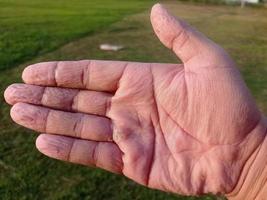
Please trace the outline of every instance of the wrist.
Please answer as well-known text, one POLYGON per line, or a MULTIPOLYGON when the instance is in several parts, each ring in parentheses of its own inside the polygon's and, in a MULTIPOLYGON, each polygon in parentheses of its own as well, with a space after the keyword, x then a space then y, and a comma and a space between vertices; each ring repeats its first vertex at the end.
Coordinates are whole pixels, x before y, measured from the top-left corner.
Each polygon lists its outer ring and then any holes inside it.
POLYGON ((260 127, 255 131, 259 131, 259 134, 263 134, 264 136, 262 141, 254 151, 247 161, 243 168, 238 182, 236 186, 233 191, 229 194, 227 196, 229 200, 262 200, 266 199, 267 195, 267 136, 266 138, 267 130, 267 122, 265 117, 259 125, 260 127))

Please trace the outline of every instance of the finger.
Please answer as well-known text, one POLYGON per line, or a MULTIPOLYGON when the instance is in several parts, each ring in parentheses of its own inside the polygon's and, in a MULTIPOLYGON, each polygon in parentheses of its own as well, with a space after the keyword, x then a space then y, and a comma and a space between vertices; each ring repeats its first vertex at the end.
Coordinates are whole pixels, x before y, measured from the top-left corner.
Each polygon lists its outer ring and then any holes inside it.
POLYGON ((69 89, 58 88, 54 87, 45 87, 32 85, 22 84, 11 84, 6 90, 4 94, 6 100, 9 104, 13 105, 19 102, 30 103, 30 104, 41 105, 48 107, 53 108, 60 110, 80 112, 91 114, 100 115, 106 115, 107 111, 109 108, 109 103, 111 98, 111 94, 102 92, 98 92, 85 90, 69 89))
POLYGON ((185 22, 180 19, 178 19, 171 15, 169 13, 161 4, 157 4, 153 6, 151 13, 151 22, 154 30, 160 41, 167 47, 173 50, 186 66, 190 66, 191 63, 197 63, 197 66, 202 66, 207 67, 216 64, 227 65, 231 65, 233 64, 231 60, 227 54, 217 45, 185 22))
POLYGON ((39 151, 44 154, 50 157, 57 159, 74 163, 81 164, 89 166, 95 166, 116 173, 121 173, 122 169, 122 154, 118 147, 114 143, 108 142, 97 142, 66 137, 46 134, 40 134, 36 141, 36 146, 39 151))
POLYGON ((38 132, 44 132, 52 134, 62 135, 85 139, 99 141, 112 141, 111 121, 107 118, 94 115, 88 115, 80 113, 73 113, 60 111, 24 103, 17 103, 12 107, 11 112, 11 116, 14 121, 19 124, 27 128, 34 130, 38 132))
POLYGON ((82 61, 71 61, 49 62, 45 62, 32 65, 27 67, 23 72, 22 77, 25 83, 29 84, 49 86, 55 86, 71 88, 76 88, 93 90, 98 91, 105 91, 112 92, 116 91, 118 84, 123 72, 127 65, 127 62, 109 61, 84 60, 82 61))

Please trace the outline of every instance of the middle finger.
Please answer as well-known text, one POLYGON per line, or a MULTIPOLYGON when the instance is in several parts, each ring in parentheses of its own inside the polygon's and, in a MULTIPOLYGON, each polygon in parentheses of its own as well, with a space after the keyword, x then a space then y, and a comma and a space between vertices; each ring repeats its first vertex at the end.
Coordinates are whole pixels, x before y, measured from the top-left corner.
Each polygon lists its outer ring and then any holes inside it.
POLYGON ((54 87, 47 87, 39 86, 24 84, 13 84, 7 88, 5 92, 5 98, 8 103, 12 105, 19 102, 29 103, 66 111, 76 112, 80 112, 97 115, 106 116, 109 109, 110 101, 112 95, 108 93, 84 90, 73 89, 69 89, 54 87))

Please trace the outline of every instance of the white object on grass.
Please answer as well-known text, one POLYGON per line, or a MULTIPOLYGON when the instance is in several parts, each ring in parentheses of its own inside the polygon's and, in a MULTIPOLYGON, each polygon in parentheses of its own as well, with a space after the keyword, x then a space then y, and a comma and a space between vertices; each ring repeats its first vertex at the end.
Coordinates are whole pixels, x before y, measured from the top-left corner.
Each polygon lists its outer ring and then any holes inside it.
POLYGON ((105 44, 101 44, 100 47, 101 50, 110 51, 117 51, 123 49, 123 46, 119 45, 105 44))

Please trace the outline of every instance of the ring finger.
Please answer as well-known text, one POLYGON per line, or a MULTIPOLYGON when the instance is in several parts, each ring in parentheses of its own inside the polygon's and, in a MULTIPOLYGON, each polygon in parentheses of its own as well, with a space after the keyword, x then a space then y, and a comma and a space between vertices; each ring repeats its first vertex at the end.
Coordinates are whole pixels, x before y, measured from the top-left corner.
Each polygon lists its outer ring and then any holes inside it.
POLYGON ((74 113, 61 111, 43 107, 39 106, 32 105, 25 103, 17 103, 12 107, 11 112, 11 116, 14 121, 19 124, 27 128, 34 130, 38 132, 45 132, 51 134, 63 135, 78 138, 97 141, 112 141, 112 133, 111 122, 109 118, 99 116, 80 113, 74 113))

